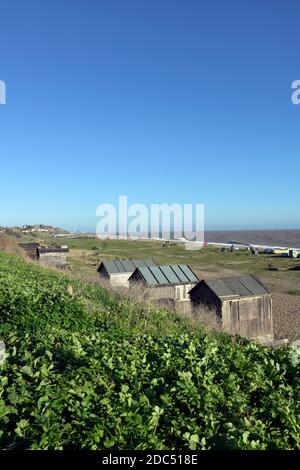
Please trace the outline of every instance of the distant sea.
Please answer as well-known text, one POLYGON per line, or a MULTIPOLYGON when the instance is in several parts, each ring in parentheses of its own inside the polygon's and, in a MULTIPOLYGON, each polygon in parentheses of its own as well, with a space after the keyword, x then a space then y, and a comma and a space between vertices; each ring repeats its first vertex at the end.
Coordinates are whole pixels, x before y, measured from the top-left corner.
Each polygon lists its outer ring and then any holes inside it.
POLYGON ((215 231, 205 231, 205 240, 209 242, 224 243, 231 241, 234 241, 244 243, 249 243, 261 245, 266 245, 288 247, 300 247, 300 229, 295 230, 249 230, 215 231))
MULTIPOLYGON (((285 230, 237 230, 215 231, 205 231, 204 240, 213 243, 229 243, 233 241, 241 243, 274 246, 300 248, 300 229, 295 229, 285 230)), ((161 238, 169 238, 169 234, 163 233, 161 238)), ((147 238, 147 234, 141 234, 141 237, 147 238)), ((170 239, 173 239, 172 234, 170 239)))

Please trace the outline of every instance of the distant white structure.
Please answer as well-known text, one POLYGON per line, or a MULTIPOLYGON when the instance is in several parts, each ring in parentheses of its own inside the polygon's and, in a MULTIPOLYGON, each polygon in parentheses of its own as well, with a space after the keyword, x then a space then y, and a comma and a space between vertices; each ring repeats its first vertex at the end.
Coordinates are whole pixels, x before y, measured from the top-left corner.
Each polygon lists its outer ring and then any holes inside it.
POLYGON ((32 225, 34 226, 28 225, 24 225, 22 228, 21 232, 24 233, 44 232, 49 232, 49 228, 42 225, 32 225))
POLYGON ((199 250, 203 248, 204 247, 204 243, 202 242, 196 242, 190 241, 192 242, 186 241, 185 245, 185 249, 188 250, 199 250))

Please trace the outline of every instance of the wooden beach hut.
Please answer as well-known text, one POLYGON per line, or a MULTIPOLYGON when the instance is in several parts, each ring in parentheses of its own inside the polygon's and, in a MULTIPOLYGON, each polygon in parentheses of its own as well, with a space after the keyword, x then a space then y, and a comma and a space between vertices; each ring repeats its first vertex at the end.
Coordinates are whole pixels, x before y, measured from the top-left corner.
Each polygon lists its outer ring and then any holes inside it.
POLYGON ((202 305, 210 307, 221 319, 223 329, 230 333, 236 333, 246 337, 257 338, 264 340, 273 340, 272 301, 272 297, 270 291, 263 283, 260 279, 253 275, 242 275, 238 276, 226 277, 205 280, 201 280, 189 293, 192 304, 196 311, 198 306, 202 305))
POLYGON ((68 265, 67 260, 67 255, 69 251, 68 247, 64 246, 60 247, 37 247, 38 262, 43 265, 58 268, 64 268, 68 265))
POLYGON ((160 304, 164 304, 168 306, 172 306, 174 309, 183 313, 189 313, 191 309, 189 294, 189 292, 196 283, 200 280, 189 266, 179 264, 181 265, 173 265, 149 267, 141 267, 136 269, 129 279, 129 285, 131 289, 138 285, 144 289, 145 295, 149 300, 152 300, 160 304))
POLYGON ((155 262, 151 259, 129 260, 123 259, 125 260, 116 260, 102 261, 100 265, 97 270, 99 274, 101 279, 107 279, 112 287, 118 286, 128 288, 129 284, 128 280, 137 267, 151 267, 156 266, 155 262))

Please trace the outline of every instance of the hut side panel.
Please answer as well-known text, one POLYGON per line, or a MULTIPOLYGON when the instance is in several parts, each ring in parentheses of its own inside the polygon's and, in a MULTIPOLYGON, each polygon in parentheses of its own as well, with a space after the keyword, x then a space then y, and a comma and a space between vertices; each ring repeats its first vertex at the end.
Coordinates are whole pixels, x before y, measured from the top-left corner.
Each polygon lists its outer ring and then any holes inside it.
POLYGON ((191 301, 189 300, 177 300, 179 301, 175 301, 175 311, 186 315, 190 314, 192 311, 191 301))
POLYGON ((39 256, 39 263, 43 265, 58 267, 65 267, 67 264, 66 254, 60 253, 49 253, 40 255, 39 256))
MULTIPOLYGON (((174 300, 177 304, 183 303, 190 304, 189 292, 195 284, 186 284, 184 285, 174 285, 154 286, 147 289, 149 297, 154 300, 157 299, 170 299, 174 300)), ((185 310, 190 310, 190 306, 188 307, 181 307, 185 310)))
POLYGON ((128 280, 130 276, 133 273, 115 273, 117 274, 112 274, 109 276, 110 280, 110 283, 112 287, 120 287, 129 288, 129 282, 128 280))
POLYGON ((131 272, 111 273, 108 272, 104 264, 101 264, 100 268, 98 270, 100 278, 101 278, 105 280, 109 280, 111 286, 114 287, 120 287, 129 288, 129 284, 128 280, 130 276, 132 273, 131 272))
POLYGON ((222 326, 224 330, 224 331, 229 332, 234 331, 232 323, 232 318, 233 318, 231 306, 231 302, 224 302, 222 306, 222 326))
POLYGON ((251 297, 251 299, 235 301, 234 303, 237 304, 237 310, 238 308, 240 327, 239 332, 242 336, 249 337, 250 335, 249 321, 250 317, 250 312, 252 308, 253 310, 253 300, 251 297))
POLYGON ((175 286, 155 286, 157 287, 152 287, 148 289, 148 294, 150 298, 154 300, 161 299, 170 299, 175 300, 175 286))
POLYGON ((228 306, 229 326, 228 332, 238 332, 240 327, 239 316, 239 304, 236 302, 235 301, 232 309, 231 306, 231 302, 227 304, 228 306))
POLYGON ((266 296, 232 300, 223 302, 222 309, 222 324, 225 331, 239 334, 246 337, 265 337, 273 334, 272 327, 272 302, 271 295, 264 295, 266 296))
POLYGON ((100 278, 104 279, 105 280, 109 280, 112 287, 120 287, 129 288, 129 282, 128 280, 132 273, 130 272, 112 273, 108 273, 104 265, 102 265, 98 271, 99 273, 100 278))
POLYGON ((192 309, 191 308, 191 301, 188 299, 176 299, 175 294, 176 290, 174 286, 164 286, 164 287, 148 289, 146 294, 148 298, 156 303, 160 306, 172 309, 179 313, 186 314, 190 314, 192 309))

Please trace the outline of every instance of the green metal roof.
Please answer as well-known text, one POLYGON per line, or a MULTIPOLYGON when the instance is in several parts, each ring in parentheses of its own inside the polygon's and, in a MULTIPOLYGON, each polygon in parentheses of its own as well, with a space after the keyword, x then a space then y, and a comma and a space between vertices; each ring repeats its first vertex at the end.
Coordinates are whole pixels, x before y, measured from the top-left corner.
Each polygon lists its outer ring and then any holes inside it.
POLYGON ((156 266, 153 260, 149 259, 144 260, 117 260, 103 261, 98 268, 98 273, 104 267, 108 274, 127 273, 131 273, 138 267, 145 267, 156 266))
POLYGON ((190 281, 198 282, 199 279, 198 278, 195 274, 191 269, 189 266, 185 265, 179 265, 179 267, 183 272, 184 274, 188 279, 190 281))
MULTIPOLYGON (((270 292, 266 286, 256 277, 252 275, 242 275, 240 276, 226 277, 214 279, 205 280, 206 285, 219 297, 222 298, 224 297, 231 298, 248 297, 269 294, 270 292)), ((191 291, 196 291, 198 286, 197 284, 191 291)))
POLYGON ((141 274, 146 283, 150 285, 158 285, 158 282, 156 278, 150 269, 146 267, 139 267, 141 268, 137 268, 141 274))
POLYGON ((198 278, 189 266, 185 265, 169 265, 165 266, 154 266, 146 267, 146 266, 137 268, 138 272, 145 283, 152 286, 163 285, 172 285, 187 284, 196 283, 200 280, 198 278))

